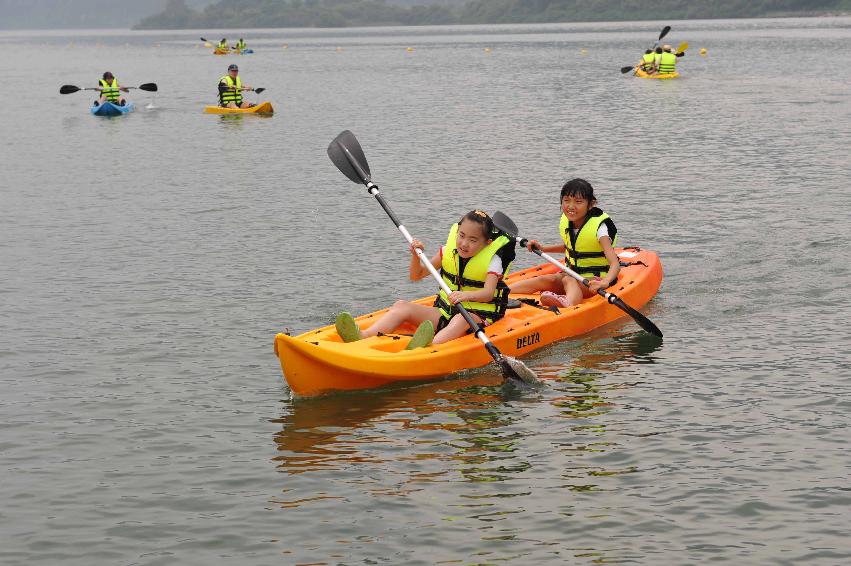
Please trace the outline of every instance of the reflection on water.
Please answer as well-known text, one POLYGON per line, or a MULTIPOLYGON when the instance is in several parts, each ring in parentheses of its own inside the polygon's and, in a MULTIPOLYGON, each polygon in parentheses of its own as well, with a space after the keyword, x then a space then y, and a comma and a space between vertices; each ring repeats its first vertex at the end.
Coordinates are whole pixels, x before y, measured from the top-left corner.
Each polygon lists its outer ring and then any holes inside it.
MULTIPOLYGON (((356 505, 360 514, 379 513, 388 506, 410 507, 412 529, 421 529, 449 550, 435 556, 450 562, 458 558, 457 548, 485 548, 479 561, 547 560, 533 544, 519 553, 516 545, 532 532, 554 529, 569 531, 572 519, 594 514, 592 521, 620 520, 617 510, 597 508, 575 498, 613 490, 612 482, 637 470, 637 466, 623 450, 617 426, 612 434, 607 416, 624 390, 641 383, 612 380, 608 372, 616 367, 650 361, 662 342, 605 328, 589 339, 554 345, 527 360, 543 379, 544 388, 530 396, 504 390, 498 368, 484 368, 450 380, 413 387, 284 402, 285 412, 275 421, 281 427, 274 437, 278 452, 274 462, 287 477, 270 503, 289 513, 299 509, 309 516, 339 498, 336 504, 356 505), (456 540, 459 530, 468 533, 466 540, 456 540), (440 493, 439 503, 433 499, 435 490, 440 493)), ((599 561, 613 561, 624 553, 607 545, 588 543, 561 551, 599 561)), ((359 554, 348 539, 339 542, 342 555, 359 554)), ((391 553, 377 555, 393 561, 391 553)))
MULTIPOLYGON (((638 383, 610 383, 605 380, 606 369, 624 363, 653 363, 653 352, 661 346, 661 340, 641 332, 629 334, 614 333, 601 339, 574 342, 564 346, 574 357, 566 362, 535 367, 548 391, 532 397, 505 390, 497 369, 492 367, 476 371, 470 376, 408 388, 362 392, 286 402, 288 411, 277 420, 282 429, 274 436, 280 454, 274 459, 283 471, 294 474, 339 468, 355 463, 380 463, 380 451, 373 450, 375 444, 386 444, 386 428, 407 434, 418 460, 436 459, 454 462, 453 468, 467 481, 502 481, 514 474, 529 471, 531 464, 517 456, 517 446, 536 431, 523 425, 530 407, 535 408, 542 395, 556 416, 581 422, 572 426, 572 431, 595 437, 587 443, 556 443, 564 451, 603 451, 609 444, 598 439, 606 433, 606 422, 594 420, 611 408, 612 402, 606 399, 606 391, 631 387, 638 383), (435 441, 416 441, 420 434, 435 441)), ((618 473, 610 470, 598 470, 597 475, 618 473)))

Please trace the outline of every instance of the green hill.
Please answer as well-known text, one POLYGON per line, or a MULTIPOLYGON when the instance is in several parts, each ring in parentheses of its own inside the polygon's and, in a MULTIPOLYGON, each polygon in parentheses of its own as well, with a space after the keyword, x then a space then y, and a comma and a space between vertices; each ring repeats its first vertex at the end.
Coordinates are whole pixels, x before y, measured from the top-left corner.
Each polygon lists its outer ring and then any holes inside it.
POLYGON ((257 0, 224 0, 199 11, 190 9, 184 0, 169 0, 164 11, 141 21, 136 29, 307 27, 336 27, 359 26, 498 23, 527 23, 593 21, 701 19, 820 14, 851 11, 851 0, 719 0, 712 2, 675 0, 470 0, 463 2, 448 0, 423 0, 417 5, 406 5, 416 0, 257 0))

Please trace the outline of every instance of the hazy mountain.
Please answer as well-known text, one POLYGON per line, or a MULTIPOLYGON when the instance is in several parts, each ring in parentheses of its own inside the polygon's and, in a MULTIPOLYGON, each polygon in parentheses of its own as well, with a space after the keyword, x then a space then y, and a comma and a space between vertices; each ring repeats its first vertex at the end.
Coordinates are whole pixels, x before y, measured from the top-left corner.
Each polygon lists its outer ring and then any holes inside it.
MULTIPOLYGON (((38 29, 61 28, 105 28, 109 27, 128 28, 143 18, 162 11, 165 7, 167 0, 0 0, 0 29, 38 29)), ((188 7, 201 8, 217 0, 186 0, 188 7)))
POLYGON ((851 10, 851 0, 714 0, 710 2, 695 2, 691 0, 382 0, 221 0, 200 11, 194 10, 183 0, 168 0, 168 6, 163 12, 144 19, 135 27, 142 29, 214 28, 327 27, 399 25, 571 22, 582 21, 655 20, 727 18, 815 14, 851 10))

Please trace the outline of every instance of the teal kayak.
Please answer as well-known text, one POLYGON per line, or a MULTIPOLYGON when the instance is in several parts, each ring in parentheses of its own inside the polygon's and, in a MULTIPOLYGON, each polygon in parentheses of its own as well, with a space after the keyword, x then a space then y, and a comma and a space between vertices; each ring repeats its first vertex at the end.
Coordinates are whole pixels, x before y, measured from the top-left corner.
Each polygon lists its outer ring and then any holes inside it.
POLYGON ((98 116, 118 116, 132 111, 135 107, 134 102, 128 102, 123 106, 118 105, 110 102, 105 102, 102 104, 95 104, 90 109, 92 114, 98 116))

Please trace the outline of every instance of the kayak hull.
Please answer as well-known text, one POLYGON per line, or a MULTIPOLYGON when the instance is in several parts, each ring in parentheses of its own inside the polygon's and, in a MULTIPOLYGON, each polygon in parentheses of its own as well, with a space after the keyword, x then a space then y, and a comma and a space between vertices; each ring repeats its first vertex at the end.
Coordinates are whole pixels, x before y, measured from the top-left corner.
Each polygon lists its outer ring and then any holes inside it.
POLYGON ((105 102, 98 105, 94 105, 90 108, 91 114, 98 116, 106 116, 104 117, 117 116, 128 113, 133 110, 134 110, 135 106, 133 102, 127 102, 124 107, 110 102, 105 102))
POLYGON ((214 55, 223 55, 234 54, 239 55, 252 54, 254 53, 253 49, 246 49, 241 51, 233 49, 222 49, 216 48, 213 52, 214 55))
MULTIPOLYGON (((471 334, 443 344, 408 350, 404 349, 415 328, 408 325, 399 328, 392 334, 373 337, 350 343, 343 343, 331 324, 296 336, 280 333, 275 336, 274 349, 279 359, 285 379, 295 395, 301 397, 323 395, 331 392, 367 389, 393 384, 441 379, 456 372, 484 366, 493 361, 479 339, 471 334)), ((502 319, 486 328, 486 335, 505 356, 518 357, 563 339, 580 335, 628 315, 599 296, 594 296, 575 306, 559 309, 558 314, 553 311, 521 302, 520 308, 510 308, 502 319)), ((657 255, 649 250, 619 250, 624 261, 641 262, 622 268, 616 284, 608 289, 634 308, 641 308, 657 293, 662 281, 662 267, 657 255)), ((510 274, 508 283, 542 274, 555 273, 558 269, 549 263, 510 274)), ((384 313, 386 309, 355 318, 361 327, 366 327, 384 313)), ((414 301, 421 304, 432 305, 434 298, 430 296, 414 301)), ((536 295, 511 295, 518 299, 539 297, 536 295)))
POLYGON ((209 106, 205 107, 205 113, 214 114, 273 114, 274 110, 271 102, 263 102, 249 108, 229 108, 218 106, 209 106))
POLYGON ((679 77, 679 73, 675 72, 674 73, 656 74, 648 74, 643 70, 637 67, 635 74, 638 78, 654 79, 665 80, 669 79, 673 79, 679 77))

